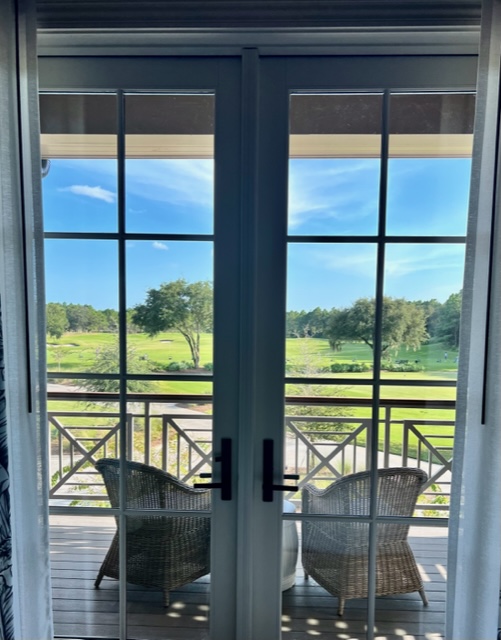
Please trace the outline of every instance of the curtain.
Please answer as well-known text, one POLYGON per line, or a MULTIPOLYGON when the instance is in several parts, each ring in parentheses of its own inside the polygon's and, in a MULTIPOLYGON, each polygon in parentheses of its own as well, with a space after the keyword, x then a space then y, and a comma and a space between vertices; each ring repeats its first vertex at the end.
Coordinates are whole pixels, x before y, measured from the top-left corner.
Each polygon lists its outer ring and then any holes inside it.
POLYGON ((0 302, 0 640, 10 640, 14 638, 12 598, 12 565, 9 485, 6 408, 2 329, 1 318, 1 299, 0 302))
POLYGON ((501 0, 484 0, 482 7, 481 42, 479 62, 472 176, 460 347, 461 354, 458 381, 457 416, 449 538, 446 636, 448 640, 494 640, 497 636, 501 563, 501 218, 499 193, 501 185, 499 126, 500 106, 501 0))
MULTIPOLYGON (((14 631, 12 636, 21 640, 47 640, 52 638, 51 597, 49 566, 48 517, 48 431, 46 423, 45 389, 42 383, 45 367, 44 328, 37 318, 43 318, 41 293, 43 288, 41 208, 37 73, 36 56, 36 19, 34 3, 30 0, 0 0, 0 294, 2 313, 5 400, 3 413, 9 463, 1 455, 1 443, 5 441, 0 438, 0 489, 8 488, 8 502, 0 503, 0 559, 7 538, 2 536, 2 529, 8 522, 9 516, 3 507, 10 502, 10 521, 12 533, 12 561, 11 598, 5 598, 0 586, 0 619, 7 620, 7 631, 13 615, 14 631)), ((9 568, 6 564, 0 566, 0 579, 10 580, 9 568)), ((7 500, 7 494, 1 493, 0 500, 7 500)))

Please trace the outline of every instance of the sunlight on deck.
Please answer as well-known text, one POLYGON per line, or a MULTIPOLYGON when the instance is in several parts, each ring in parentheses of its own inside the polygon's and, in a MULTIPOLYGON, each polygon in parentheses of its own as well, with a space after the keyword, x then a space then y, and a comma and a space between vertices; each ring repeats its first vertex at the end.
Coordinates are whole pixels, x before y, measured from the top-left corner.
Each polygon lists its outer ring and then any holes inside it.
MULTIPOLYGON (((53 605, 56 636, 87 638, 116 638, 119 624, 119 592, 117 579, 104 578, 100 589, 94 589, 95 577, 115 531, 113 518, 98 517, 92 518, 53 516, 51 520, 51 552, 53 575, 53 605)), ((417 593, 376 598, 376 640, 442 640, 445 605, 447 530, 411 527, 409 539, 425 583, 430 605, 424 608, 417 593)), ((145 640, 207 640, 210 615, 210 575, 172 592, 171 605, 167 610, 163 607, 161 591, 128 585, 128 628, 130 637, 145 640)), ((327 640, 365 640, 367 603, 365 599, 347 600, 344 617, 337 616, 337 600, 311 579, 305 580, 299 557, 295 585, 282 594, 282 639, 301 640, 320 638, 327 640)))

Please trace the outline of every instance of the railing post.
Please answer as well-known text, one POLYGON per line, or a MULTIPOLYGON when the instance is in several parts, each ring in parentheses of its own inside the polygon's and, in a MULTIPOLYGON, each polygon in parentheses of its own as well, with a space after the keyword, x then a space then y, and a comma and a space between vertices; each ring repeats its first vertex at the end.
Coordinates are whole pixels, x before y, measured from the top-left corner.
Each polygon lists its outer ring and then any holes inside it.
POLYGON ((407 420, 403 420, 403 427, 402 450, 402 466, 406 467, 408 464, 408 460, 409 438, 409 424, 407 420))
POLYGON ((384 468, 390 468, 389 458, 390 454, 391 432, 391 407, 386 405, 385 411, 384 450, 384 468))
POLYGON ((145 449, 144 458, 145 464, 150 465, 151 463, 151 436, 150 413, 150 401, 145 399, 144 404, 144 409, 145 431, 144 436, 145 440, 144 445, 144 451, 145 449))
POLYGON ((127 433, 127 457, 129 461, 133 461, 133 438, 134 428, 133 417, 131 413, 127 413, 126 417, 127 433))
POLYGON ((370 419, 366 421, 367 428, 366 426, 366 469, 370 469, 371 463, 372 434, 373 431, 372 426, 372 420, 370 419))
POLYGON ((165 413, 162 417, 162 468, 164 471, 168 471, 168 458, 169 448, 168 423, 168 419, 165 413))
POLYGON ((59 459, 59 469, 60 475, 62 478, 64 462, 63 451, 62 435, 60 431, 58 431, 58 437, 59 459))

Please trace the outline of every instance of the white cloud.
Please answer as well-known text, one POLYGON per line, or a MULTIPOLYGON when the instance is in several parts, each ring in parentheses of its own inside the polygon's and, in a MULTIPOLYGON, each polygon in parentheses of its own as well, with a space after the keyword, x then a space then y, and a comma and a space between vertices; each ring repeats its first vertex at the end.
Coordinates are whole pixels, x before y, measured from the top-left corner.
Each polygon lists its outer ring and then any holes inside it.
MULTIPOLYGON (((400 278, 414 274, 432 272, 441 273, 452 269, 462 274, 464 259, 464 248, 460 245, 414 245, 406 244, 401 246, 395 245, 387 248, 385 260, 385 278, 389 280, 400 278)), ((331 271, 374 278, 376 269, 376 249, 374 245, 368 245, 364 248, 357 247, 347 244, 338 246, 334 249, 328 246, 314 248, 303 256, 306 261, 320 266, 331 271)))
POLYGON ((307 259, 312 261, 321 267, 333 271, 341 272, 347 275, 349 274, 371 278, 374 278, 376 267, 376 254, 375 247, 371 246, 364 248, 354 248, 349 245, 342 245, 333 250, 331 247, 319 247, 312 250, 307 259))
POLYGON ((165 243, 157 241, 154 241, 152 244, 153 248, 159 250, 164 250, 164 251, 168 250, 168 246, 165 243))
MULTIPOLYGON (((208 159, 189 159, 127 159, 126 164, 126 181, 127 195, 134 195, 144 199, 176 205, 194 205, 208 209, 213 209, 214 160, 208 159)), ((105 182, 116 179, 116 163, 108 161, 100 161, 80 160, 77 167, 81 171, 92 171, 93 176, 100 175, 105 182)), ((75 161, 67 167, 74 169, 75 161)), ((134 213, 142 212, 142 209, 137 209, 134 213)))
POLYGON ((346 220, 354 220, 372 214, 377 207, 377 182, 373 179, 367 183, 367 178, 378 176, 378 163, 365 161, 321 161, 314 162, 302 161, 290 164, 289 197, 289 224, 292 229, 315 218, 346 220), (372 185, 367 190, 367 184, 372 185), (376 189, 370 189, 374 185, 376 189))
POLYGON ((213 201, 214 165, 213 160, 188 159, 150 159, 146 160, 128 160, 126 173, 127 187, 127 193, 151 200, 168 203, 174 205, 193 205, 207 209, 212 209, 213 201))
POLYGON ((385 270, 388 278, 398 278, 419 272, 440 271, 451 269, 462 271, 464 260, 464 250, 462 246, 437 246, 433 247, 427 246, 407 246, 401 247, 393 247, 387 253, 385 264, 385 270))
POLYGON ((92 198, 102 200, 108 203, 115 203, 116 195, 112 192, 99 186, 92 187, 88 185, 73 185, 71 186, 59 189, 59 191, 70 192, 76 195, 81 195, 92 198))

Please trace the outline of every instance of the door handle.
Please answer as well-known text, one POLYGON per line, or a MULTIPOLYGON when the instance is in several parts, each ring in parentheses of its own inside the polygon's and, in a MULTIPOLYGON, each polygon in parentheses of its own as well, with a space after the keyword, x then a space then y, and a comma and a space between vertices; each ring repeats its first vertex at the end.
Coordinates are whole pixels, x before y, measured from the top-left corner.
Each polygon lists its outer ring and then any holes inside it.
MULTIPOLYGON (((263 472, 262 495, 263 502, 273 502, 273 491, 297 491, 299 486, 289 485, 275 484, 273 480, 274 474, 274 440, 270 439, 263 439, 263 472)), ((295 474, 284 474, 283 479, 299 480, 299 475, 295 474)))
MULTIPOLYGON (((221 500, 227 501, 231 501, 232 497, 232 440, 229 438, 221 438, 221 454, 215 456, 214 460, 221 463, 221 482, 205 483, 194 483, 193 488, 216 489, 221 489, 221 500)), ((212 478, 212 473, 201 473, 200 478, 212 478)))

